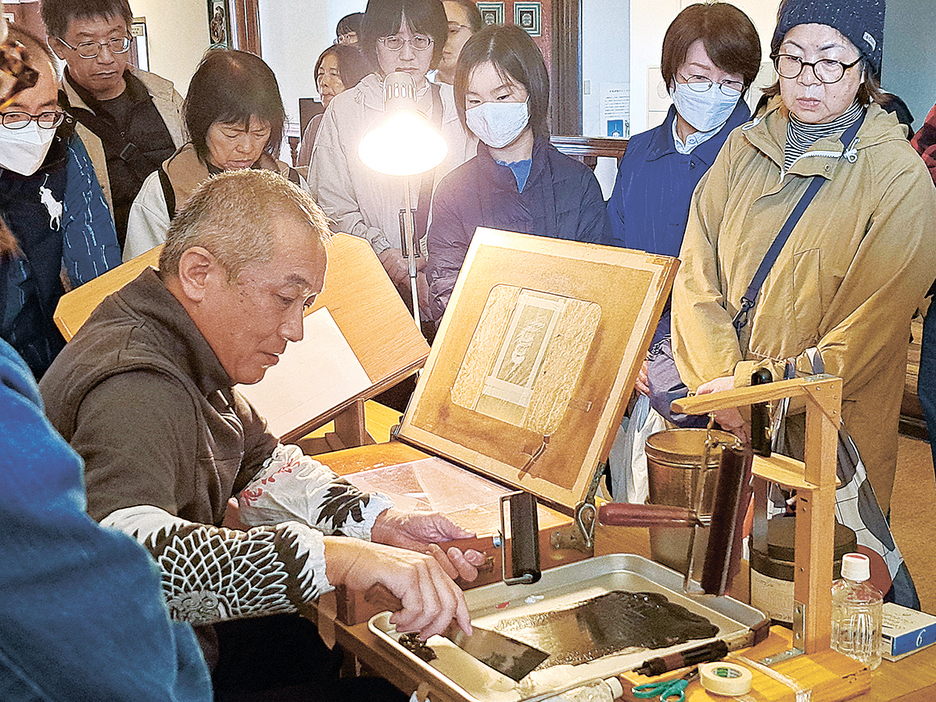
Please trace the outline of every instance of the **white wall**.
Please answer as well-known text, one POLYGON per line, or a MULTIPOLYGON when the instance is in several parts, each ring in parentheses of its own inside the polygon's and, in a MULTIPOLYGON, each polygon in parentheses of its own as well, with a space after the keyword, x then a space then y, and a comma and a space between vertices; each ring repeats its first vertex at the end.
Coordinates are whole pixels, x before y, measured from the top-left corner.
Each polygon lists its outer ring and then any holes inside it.
POLYGON ((896 94, 906 102, 914 117, 914 128, 919 129, 930 109, 936 101, 936 45, 933 38, 933 19, 936 15, 936 0, 888 0, 885 17, 885 24, 882 83, 884 88, 896 94))
POLYGON ((152 72, 173 81, 177 90, 184 96, 190 79, 209 44, 207 17, 207 3, 203 0, 131 0, 131 7, 135 17, 146 17, 150 67, 152 72))
POLYGON ((291 122, 298 124, 299 114, 298 101, 300 97, 318 97, 314 82, 313 69, 319 54, 334 41, 336 24, 345 15, 366 9, 366 0, 260 0, 261 45, 264 59, 271 67, 277 77, 287 114, 291 122))

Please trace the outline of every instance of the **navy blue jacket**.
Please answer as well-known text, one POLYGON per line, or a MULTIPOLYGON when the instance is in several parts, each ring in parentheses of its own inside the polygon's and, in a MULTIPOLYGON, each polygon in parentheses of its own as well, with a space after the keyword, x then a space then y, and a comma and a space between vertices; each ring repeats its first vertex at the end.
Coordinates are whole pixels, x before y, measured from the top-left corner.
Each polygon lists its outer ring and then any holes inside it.
POLYGON ((0 214, 17 241, 20 250, 16 255, 0 257, 0 337, 10 343, 28 364, 36 377, 40 378, 65 343, 53 321, 54 310, 64 290, 61 275, 64 269, 72 286, 81 285, 120 263, 120 254, 113 222, 89 157, 82 143, 67 124, 60 127, 44 164, 34 175, 25 176, 0 168, 0 214))
POLYGON ((674 257, 678 256, 687 223, 691 196, 698 182, 711 166, 731 131, 750 119, 750 112, 743 100, 739 101, 727 122, 717 134, 698 146, 689 155, 676 152, 671 126, 676 115, 675 108, 671 106, 664 123, 655 128, 631 137, 621 162, 612 194, 608 202, 608 213, 616 245, 674 257))
POLYGON ((0 699, 27 702, 49 702, 63 700, 133 700, 137 702, 210 702, 212 696, 208 671, 190 625, 170 621, 157 566, 142 546, 125 534, 99 526, 87 514, 81 460, 45 418, 39 393, 30 371, 7 343, 0 339, 0 472, 4 479, 4 496, 0 503, 0 672, 0 699))
POLYGON ((521 193, 512 170, 495 162, 487 146, 479 142, 477 155, 448 174, 438 185, 433 199, 432 220, 428 235, 429 262, 427 272, 432 318, 438 323, 447 304, 476 228, 481 226, 528 234, 602 244, 611 244, 611 232, 600 187, 592 171, 581 163, 560 153, 547 140, 537 138, 534 144, 530 174, 521 193))

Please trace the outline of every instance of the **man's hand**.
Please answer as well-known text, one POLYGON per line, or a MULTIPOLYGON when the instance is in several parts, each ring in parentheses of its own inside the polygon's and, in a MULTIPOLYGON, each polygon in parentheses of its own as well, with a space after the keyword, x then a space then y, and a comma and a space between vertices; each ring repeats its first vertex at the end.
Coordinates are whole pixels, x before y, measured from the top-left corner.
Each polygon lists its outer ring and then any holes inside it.
POLYGON ((341 537, 324 537, 326 574, 331 585, 341 585, 363 592, 376 583, 381 583, 402 601, 403 609, 391 615, 390 620, 401 632, 417 631, 424 640, 445 630, 454 618, 465 633, 471 635, 470 618, 462 591, 431 556, 389 546, 341 537))
POLYGON ((455 546, 444 551, 436 544, 458 539, 474 537, 476 535, 459 527, 444 516, 435 512, 404 512, 394 509, 387 509, 378 516, 371 531, 372 541, 427 554, 434 558, 450 578, 455 579, 460 577, 469 582, 473 581, 478 575, 477 567, 483 564, 485 559, 483 554, 475 550, 463 551, 455 546))
MULTIPOLYGON (((733 434, 746 443, 750 443, 750 429, 737 407, 721 410, 713 412, 716 422, 725 430, 733 434)), ((735 388, 733 376, 726 376, 708 381, 699 386, 696 394, 701 395, 735 388)))

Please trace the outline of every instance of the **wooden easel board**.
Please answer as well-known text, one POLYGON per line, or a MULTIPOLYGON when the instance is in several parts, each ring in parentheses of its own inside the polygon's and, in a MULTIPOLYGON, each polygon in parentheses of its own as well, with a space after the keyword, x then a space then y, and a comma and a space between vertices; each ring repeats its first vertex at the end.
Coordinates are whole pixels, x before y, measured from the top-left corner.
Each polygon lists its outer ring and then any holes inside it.
POLYGON ((636 251, 479 228, 476 232, 425 367, 400 429, 402 440, 530 493, 569 513, 585 495, 596 467, 607 455, 672 284, 679 261, 636 251))
MULTIPOLYGON (((335 234, 328 245, 328 264, 323 291, 306 314, 326 310, 368 378, 367 386, 350 395, 333 401, 327 406, 309 406, 303 418, 291 420, 289 428, 278 432, 284 441, 293 441, 334 418, 358 401, 371 398, 422 367, 430 348, 366 240, 346 234, 335 234)), ((280 424, 281 415, 295 407, 283 408, 280 400, 285 389, 312 387, 321 382, 322 362, 320 345, 315 337, 308 335, 299 342, 289 344, 283 357, 290 356, 297 360, 295 374, 282 378, 270 373, 257 385, 237 387, 274 426, 280 424)), ((66 339, 70 339, 102 300, 132 280, 148 266, 157 267, 161 247, 156 247, 61 297, 54 319, 66 339)))

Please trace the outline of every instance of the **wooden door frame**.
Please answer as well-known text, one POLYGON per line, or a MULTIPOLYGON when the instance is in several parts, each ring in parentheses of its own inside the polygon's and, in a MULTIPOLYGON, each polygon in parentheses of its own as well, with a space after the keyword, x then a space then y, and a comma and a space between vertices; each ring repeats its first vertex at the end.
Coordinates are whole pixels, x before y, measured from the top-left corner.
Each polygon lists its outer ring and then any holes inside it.
POLYGON ((552 7, 553 26, 552 31, 551 97, 550 126, 553 135, 580 135, 582 131, 582 106, 581 87, 582 83, 581 62, 581 0, 553 0, 552 7))
POLYGON ((234 32, 235 48, 253 53, 258 56, 262 56, 260 35, 259 0, 229 0, 229 10, 234 21, 234 32))

